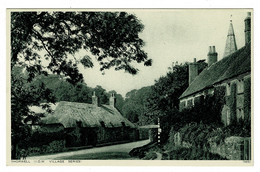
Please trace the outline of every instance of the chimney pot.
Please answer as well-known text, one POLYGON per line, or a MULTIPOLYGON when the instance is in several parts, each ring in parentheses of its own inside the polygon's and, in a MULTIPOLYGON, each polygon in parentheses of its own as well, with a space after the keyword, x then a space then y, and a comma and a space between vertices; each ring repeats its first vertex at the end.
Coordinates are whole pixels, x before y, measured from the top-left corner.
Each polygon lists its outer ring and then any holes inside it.
POLYGON ((99 105, 98 102, 98 98, 95 94, 95 90, 93 93, 92 100, 92 104, 98 106, 99 105))
POLYGON ((208 59, 207 57, 208 67, 212 65, 213 63, 217 62, 217 58, 218 54, 216 51, 215 46, 209 46, 208 59))
POLYGON ((212 53, 213 53, 217 52, 215 50, 215 46, 212 46, 212 53))
POLYGON ((194 58, 194 63, 190 63, 189 66, 189 86, 191 84, 193 80, 197 77, 198 73, 198 64, 196 62, 196 58, 194 58))
POLYGON ((109 100, 109 105, 113 107, 115 107, 115 94, 113 93, 112 92, 109 100))

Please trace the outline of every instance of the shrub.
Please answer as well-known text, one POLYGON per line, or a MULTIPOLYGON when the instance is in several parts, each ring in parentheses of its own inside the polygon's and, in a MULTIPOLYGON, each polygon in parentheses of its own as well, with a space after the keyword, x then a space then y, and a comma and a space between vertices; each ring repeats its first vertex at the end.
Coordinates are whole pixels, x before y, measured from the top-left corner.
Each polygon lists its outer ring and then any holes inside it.
POLYGON ((226 158, 223 158, 220 156, 216 154, 213 154, 208 151, 206 151, 202 149, 198 149, 193 147, 194 148, 187 148, 179 147, 175 149, 174 149, 168 153, 168 155, 163 154, 163 159, 178 160, 223 160, 226 158))
POLYGON ((65 150, 65 141, 61 140, 57 141, 53 141, 47 145, 44 145, 36 147, 30 147, 27 149, 28 155, 32 156, 33 155, 38 155, 42 154, 51 153, 61 152, 65 150))
POLYGON ((146 160, 153 160, 157 158, 157 154, 155 152, 151 151, 149 151, 149 153, 148 151, 143 159, 146 160))
POLYGON ((59 152, 63 151, 65 147, 65 142, 62 140, 58 141, 54 141, 50 143, 49 144, 46 148, 46 152, 48 153, 52 153, 59 152))

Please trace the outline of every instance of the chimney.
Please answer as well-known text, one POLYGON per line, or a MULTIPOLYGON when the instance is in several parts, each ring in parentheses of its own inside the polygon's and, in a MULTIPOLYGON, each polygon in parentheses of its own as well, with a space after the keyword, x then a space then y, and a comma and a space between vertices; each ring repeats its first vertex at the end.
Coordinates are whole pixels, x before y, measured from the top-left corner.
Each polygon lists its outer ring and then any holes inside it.
POLYGON ((194 58, 194 62, 189 64, 189 86, 191 84, 193 80, 197 77, 198 73, 198 64, 196 62, 196 58, 194 58))
POLYGON ((207 59, 208 67, 212 65, 213 63, 217 62, 217 58, 218 54, 215 49, 215 46, 209 46, 208 58, 207 59))
POLYGON ((109 100, 109 104, 110 106, 115 107, 115 97, 114 93, 112 93, 109 100))
POLYGON ((95 90, 93 93, 92 100, 92 104, 98 106, 98 98, 95 94, 95 90))
POLYGON ((244 21, 245 23, 245 44, 247 44, 251 42, 251 12, 249 12, 248 11, 247 16, 244 21))

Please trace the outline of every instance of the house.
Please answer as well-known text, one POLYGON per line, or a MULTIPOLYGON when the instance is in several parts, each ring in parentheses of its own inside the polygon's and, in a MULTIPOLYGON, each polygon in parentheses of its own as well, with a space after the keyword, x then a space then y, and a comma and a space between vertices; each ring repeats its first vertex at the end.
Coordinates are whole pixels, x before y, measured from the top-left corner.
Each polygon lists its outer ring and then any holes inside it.
POLYGON ((109 105, 99 105, 98 97, 94 94, 92 97, 92 104, 62 101, 57 103, 53 107, 53 114, 49 114, 45 117, 41 119, 40 126, 41 129, 48 128, 48 131, 53 131, 64 130, 66 136, 65 140, 65 144, 67 147, 80 146, 103 144, 122 141, 132 141, 138 139, 138 133, 135 125, 121 115, 119 111, 115 107, 115 97, 113 93, 110 98, 109 105))
POLYGON ((236 42, 232 20, 230 20, 230 24, 227 37, 225 48, 224 56, 221 60, 217 61, 218 57, 215 46, 210 46, 207 59, 208 67, 203 70, 199 75, 198 72, 198 65, 195 59, 189 66, 189 86, 183 93, 180 97, 180 110, 194 106, 196 101, 198 101, 206 95, 214 94, 214 89, 221 86, 225 88, 225 103, 221 112, 221 118, 224 124, 228 125, 237 120, 250 120, 251 116, 251 13, 248 13, 248 15, 244 21, 245 23, 245 46, 237 50, 236 42))

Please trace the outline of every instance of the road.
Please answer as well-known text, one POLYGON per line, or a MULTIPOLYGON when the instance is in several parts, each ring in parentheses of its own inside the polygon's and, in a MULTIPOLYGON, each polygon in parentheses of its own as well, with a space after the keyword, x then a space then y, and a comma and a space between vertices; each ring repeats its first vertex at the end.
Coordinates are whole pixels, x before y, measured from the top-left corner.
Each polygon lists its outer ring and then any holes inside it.
POLYGON ((101 160, 108 159, 134 159, 127 154, 133 149, 133 148, 142 146, 149 143, 149 140, 144 140, 142 141, 114 145, 101 147, 86 149, 75 151, 58 153, 49 155, 37 156, 27 157, 27 160, 78 160, 97 159, 103 159, 101 160))

